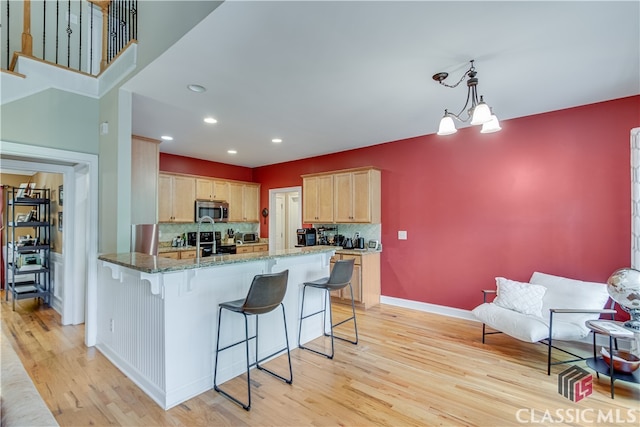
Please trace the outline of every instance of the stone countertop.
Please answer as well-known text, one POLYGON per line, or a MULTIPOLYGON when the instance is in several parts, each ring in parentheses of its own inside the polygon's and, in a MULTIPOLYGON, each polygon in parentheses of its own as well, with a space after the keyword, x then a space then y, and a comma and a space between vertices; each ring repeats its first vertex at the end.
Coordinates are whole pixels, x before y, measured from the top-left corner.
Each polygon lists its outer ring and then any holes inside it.
POLYGON ((336 253, 341 254, 356 255, 360 255, 364 256, 368 255, 379 254, 382 252, 377 250, 359 249, 345 249, 340 247, 336 247, 336 253))
MULTIPOLYGON (((196 259, 186 259, 178 260, 160 257, 139 253, 129 253, 107 254, 100 255, 97 259, 107 262, 150 274, 171 272, 208 267, 270 259, 285 257, 305 255, 332 252, 338 249, 334 246, 315 246, 264 252, 255 252, 243 254, 223 255, 217 255, 209 257, 201 258, 199 263, 196 259)), ((178 251, 181 248, 171 248, 178 251)))

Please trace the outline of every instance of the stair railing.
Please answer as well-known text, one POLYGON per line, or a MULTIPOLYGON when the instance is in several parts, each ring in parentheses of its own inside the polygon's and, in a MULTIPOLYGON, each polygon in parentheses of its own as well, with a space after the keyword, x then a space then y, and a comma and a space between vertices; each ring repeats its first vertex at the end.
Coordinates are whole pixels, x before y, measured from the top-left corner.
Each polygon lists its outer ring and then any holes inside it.
POLYGON ((1 38, 6 39, 6 49, 2 50, 2 63, 9 70, 14 70, 19 55, 35 58, 87 74, 96 75, 105 70, 113 59, 131 42, 137 39, 137 12, 138 0, 25 0, 21 2, 2 0, 5 11, 3 18, 1 38))

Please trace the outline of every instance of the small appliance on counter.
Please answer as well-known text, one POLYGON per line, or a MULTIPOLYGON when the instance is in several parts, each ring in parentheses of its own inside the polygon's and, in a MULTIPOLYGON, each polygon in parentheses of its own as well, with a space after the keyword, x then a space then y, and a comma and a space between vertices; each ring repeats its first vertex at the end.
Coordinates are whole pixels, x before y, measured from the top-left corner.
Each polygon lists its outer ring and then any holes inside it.
POLYGON ((297 242, 296 247, 313 246, 317 245, 317 237, 315 228, 304 228, 300 229, 297 229, 297 242))
POLYGON ((351 238, 345 238, 341 246, 345 249, 353 249, 353 242, 351 238))
POLYGON ((333 227, 320 227, 318 228, 317 229, 317 244, 320 245, 326 245, 333 244, 333 237, 329 235, 328 231, 334 231, 337 229, 333 227))
POLYGON ((257 233, 253 232, 246 232, 242 233, 236 233, 234 237, 234 239, 237 243, 241 244, 250 243, 258 243, 259 241, 259 237, 257 233))

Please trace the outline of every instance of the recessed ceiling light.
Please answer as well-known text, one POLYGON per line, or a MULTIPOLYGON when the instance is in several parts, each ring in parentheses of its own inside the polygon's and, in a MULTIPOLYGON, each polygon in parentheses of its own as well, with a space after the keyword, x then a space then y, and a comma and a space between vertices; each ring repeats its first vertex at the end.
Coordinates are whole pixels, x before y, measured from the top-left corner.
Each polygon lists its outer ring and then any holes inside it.
POLYGON ((168 141, 172 141, 173 139, 173 137, 167 135, 163 135, 162 137, 161 135, 161 139, 168 141))
POLYGON ((282 141, 282 139, 280 138, 276 138, 272 139, 272 142, 275 143, 281 143, 282 141))
POLYGON ((204 122, 205 122, 209 124, 213 124, 217 123, 217 120, 215 118, 211 117, 206 117, 205 119, 204 117, 204 122))
POLYGON ((187 87, 189 90, 194 92, 201 93, 206 91, 207 89, 203 86, 196 84, 189 84, 187 87))
POLYGON ((237 151, 235 150, 227 150, 227 153, 232 155, 237 154, 237 151))

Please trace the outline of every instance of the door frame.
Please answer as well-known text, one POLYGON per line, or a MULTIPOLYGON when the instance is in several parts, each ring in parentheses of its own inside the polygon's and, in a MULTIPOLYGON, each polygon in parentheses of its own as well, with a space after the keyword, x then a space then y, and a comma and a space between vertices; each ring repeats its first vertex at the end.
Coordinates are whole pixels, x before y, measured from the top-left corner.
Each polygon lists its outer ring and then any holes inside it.
POLYGON ((92 346, 96 344, 97 328, 97 266, 98 244, 98 155, 4 141, 0 141, 0 151, 3 157, 2 162, 3 167, 10 168, 63 174, 63 184, 65 188, 65 235, 63 240, 64 278, 64 291, 62 295, 61 321, 64 325, 85 323, 85 345, 92 346), (85 180, 86 185, 77 185, 81 180, 85 180), (85 267, 79 269, 73 266, 85 267))
MULTIPOLYGON (((298 192, 301 201, 302 199, 302 189, 301 185, 296 187, 291 187, 272 189, 269 190, 269 211, 274 214, 269 216, 269 235, 276 232, 277 224, 277 220, 276 215, 277 210, 276 205, 277 201, 276 195, 284 193, 298 192)), ((302 224, 302 203, 298 203, 298 211, 296 217, 300 219, 300 224, 302 224)), ((269 250, 275 250, 275 239, 269 238, 269 250)))

